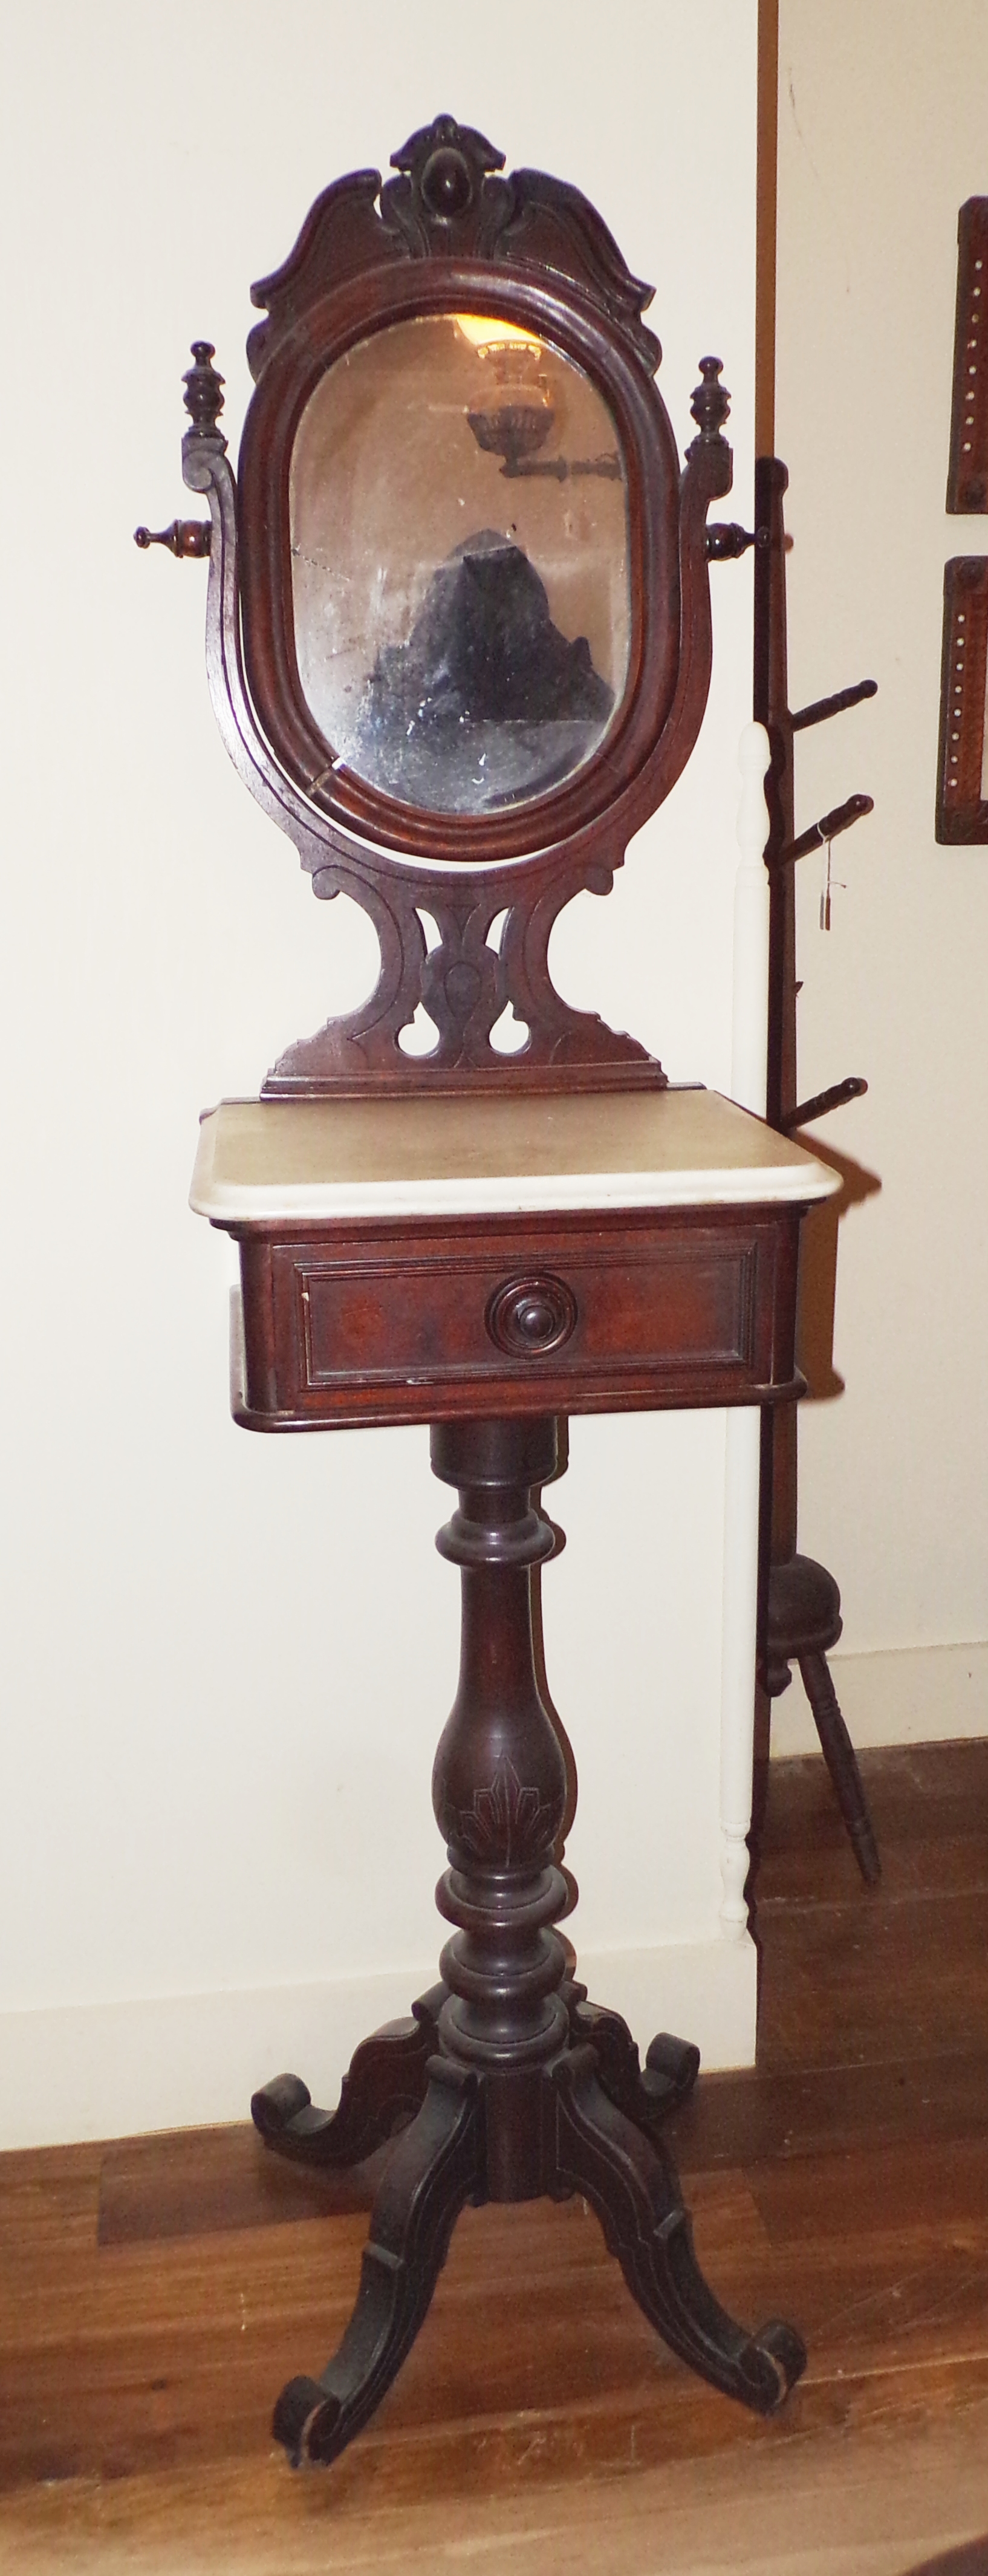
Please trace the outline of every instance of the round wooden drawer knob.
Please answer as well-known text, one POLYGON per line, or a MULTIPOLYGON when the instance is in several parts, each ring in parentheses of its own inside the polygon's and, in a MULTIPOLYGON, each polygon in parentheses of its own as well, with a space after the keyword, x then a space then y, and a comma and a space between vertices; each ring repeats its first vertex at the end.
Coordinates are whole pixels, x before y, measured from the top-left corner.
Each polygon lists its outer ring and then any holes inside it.
POLYGON ((496 1291, 489 1303, 485 1319, 488 1333, 498 1348, 513 1357, 542 1357, 559 1349, 570 1338, 577 1319, 576 1302, 569 1288, 553 1275, 535 1274, 507 1282, 496 1291))

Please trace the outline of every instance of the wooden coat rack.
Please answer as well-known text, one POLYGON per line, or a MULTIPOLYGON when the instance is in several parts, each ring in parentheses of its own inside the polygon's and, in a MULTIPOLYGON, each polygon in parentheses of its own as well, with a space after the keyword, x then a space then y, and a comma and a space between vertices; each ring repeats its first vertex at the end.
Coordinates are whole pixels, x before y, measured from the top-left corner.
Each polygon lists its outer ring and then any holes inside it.
MULTIPOLYGON (((780 1133, 789 1134, 866 1091, 865 1078, 853 1075, 802 1101, 798 1099, 796 1025, 795 865, 802 856, 825 845, 872 809, 873 799, 857 793, 797 836, 794 809, 794 736, 876 694, 877 683, 867 679, 793 712, 788 695, 784 501, 789 471, 779 459, 770 456, 756 462, 754 716, 768 731, 772 757, 765 784, 771 826, 765 852, 770 887, 767 1119, 780 1133)), ((763 1640, 762 1677, 770 1699, 789 1686, 791 1660, 797 1660, 828 1769, 862 1876, 869 1885, 880 1879, 880 1861, 856 1756, 836 1695, 826 1656, 842 1633, 839 1586, 827 1568, 797 1550, 798 1440, 796 1404, 762 1409, 763 1640)))

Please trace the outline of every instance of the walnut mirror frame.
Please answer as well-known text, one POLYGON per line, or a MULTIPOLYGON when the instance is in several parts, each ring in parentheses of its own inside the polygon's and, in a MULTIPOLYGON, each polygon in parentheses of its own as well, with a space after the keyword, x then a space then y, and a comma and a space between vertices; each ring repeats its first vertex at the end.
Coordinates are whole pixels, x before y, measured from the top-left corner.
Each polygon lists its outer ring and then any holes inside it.
MULTIPOLYGON (((691 409, 698 429, 681 472, 671 424, 653 378, 662 352, 641 318, 651 291, 631 275, 602 220, 576 188, 530 169, 502 177, 503 157, 477 133, 442 115, 393 155, 394 178, 363 170, 333 183, 314 204, 286 263, 251 291, 265 315, 247 342, 256 387, 243 430, 237 488, 218 421, 223 391, 210 343, 196 342, 186 384, 185 483, 209 498, 211 525, 178 522, 163 538, 178 553, 210 555, 206 667, 226 748, 257 801, 292 841, 319 897, 348 893, 371 915, 381 948, 379 980, 364 1005, 286 1050, 263 1085, 267 1096, 510 1088, 533 1091, 662 1087, 663 1069, 639 1042, 563 1002, 548 977, 548 940, 559 912, 581 889, 606 894, 629 841, 667 795, 693 749, 706 704, 712 655, 707 556, 741 551, 742 530, 707 531, 708 504, 731 489, 731 452, 721 432, 730 406, 716 359, 705 359, 691 409), (316 720, 313 680, 300 674, 299 495, 313 398, 332 418, 337 388, 390 345, 398 404, 409 325, 440 327, 448 362, 456 325, 482 317, 544 360, 541 392, 511 386, 492 414, 476 401, 476 349, 465 356, 456 453, 494 474, 501 525, 465 531, 474 549, 464 575, 461 546, 424 563, 414 624, 359 638, 364 691, 416 678, 423 581, 475 599, 491 581, 536 619, 554 670, 583 673, 583 694, 546 697, 565 755, 551 763, 516 725, 520 787, 503 782, 473 810, 448 778, 435 797, 410 758, 368 756, 359 720, 345 748, 316 720), (599 490, 598 581, 627 601, 608 679, 585 633, 573 635, 516 529, 536 487, 572 504, 599 490), (539 410, 553 412, 545 368, 581 395, 572 418, 608 432, 597 452, 555 456, 539 410), (400 1040, 422 1005, 437 1034, 429 1055, 405 1053, 400 1040)), ((331 537, 318 574, 327 601, 334 577, 331 537)), ((391 583, 408 604, 407 566, 391 583)))

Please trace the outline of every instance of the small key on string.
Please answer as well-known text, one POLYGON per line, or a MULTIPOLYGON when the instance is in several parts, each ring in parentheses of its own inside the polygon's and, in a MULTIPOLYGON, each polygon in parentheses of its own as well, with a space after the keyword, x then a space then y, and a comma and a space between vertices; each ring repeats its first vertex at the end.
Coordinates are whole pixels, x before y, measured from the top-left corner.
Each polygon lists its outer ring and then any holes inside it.
POLYGON ((825 845, 826 854, 820 898, 819 921, 820 930, 829 932, 831 928, 831 899, 832 887, 842 890, 847 890, 844 881, 832 880, 831 857, 831 842, 828 838, 825 845))

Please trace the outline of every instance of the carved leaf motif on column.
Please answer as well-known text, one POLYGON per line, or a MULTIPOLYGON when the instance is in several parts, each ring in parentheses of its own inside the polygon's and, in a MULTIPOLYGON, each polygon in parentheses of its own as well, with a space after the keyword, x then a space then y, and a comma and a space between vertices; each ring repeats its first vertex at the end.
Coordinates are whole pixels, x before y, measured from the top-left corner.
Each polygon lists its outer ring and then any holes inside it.
POLYGON ((505 1757, 498 1763, 489 1785, 478 1790, 468 1807, 457 1809, 442 1792, 439 1801, 440 1827, 448 1844, 461 1846, 472 1858, 490 1866, 505 1868, 522 1864, 542 1865, 549 1856, 558 1826, 555 1808, 544 1803, 537 1787, 523 1784, 509 1758, 505 1757))

